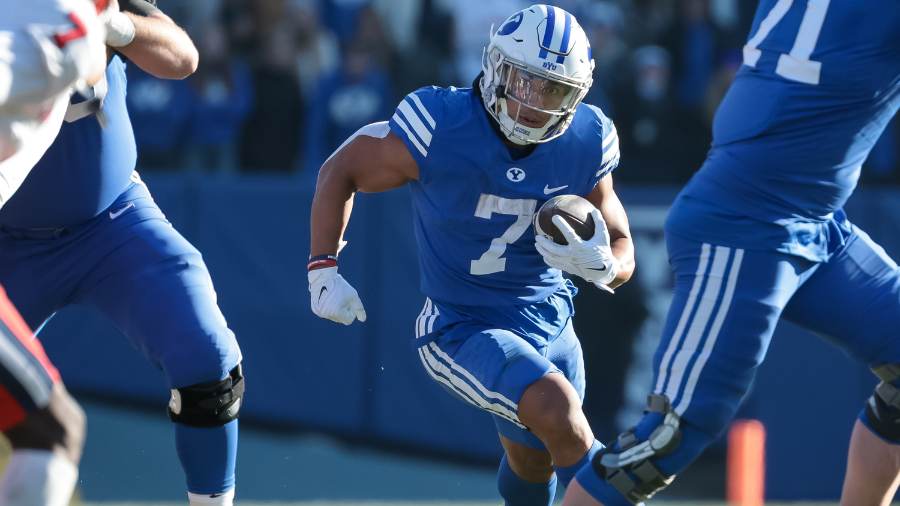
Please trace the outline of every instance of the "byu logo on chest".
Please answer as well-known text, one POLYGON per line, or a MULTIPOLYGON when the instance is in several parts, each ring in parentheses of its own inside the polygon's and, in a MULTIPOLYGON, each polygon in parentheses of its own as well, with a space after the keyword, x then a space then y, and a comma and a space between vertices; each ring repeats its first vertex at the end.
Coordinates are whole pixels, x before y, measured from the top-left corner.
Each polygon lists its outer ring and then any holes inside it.
POLYGON ((520 182, 525 179, 526 174, 521 168, 513 167, 507 170, 506 175, 509 180, 513 182, 520 182))

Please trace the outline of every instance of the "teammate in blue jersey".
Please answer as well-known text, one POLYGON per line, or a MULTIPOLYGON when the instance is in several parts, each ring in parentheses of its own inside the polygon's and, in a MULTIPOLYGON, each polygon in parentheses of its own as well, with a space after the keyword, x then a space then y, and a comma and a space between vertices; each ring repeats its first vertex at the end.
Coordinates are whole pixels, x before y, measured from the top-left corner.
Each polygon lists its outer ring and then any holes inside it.
POLYGON ((169 18, 145 0, 119 0, 124 12, 117 8, 106 17, 106 42, 115 52, 106 68, 105 79, 94 85, 91 99, 70 104, 60 134, 15 194, 0 210, 0 281, 30 327, 37 328, 57 310, 72 303, 92 305, 108 316, 154 364, 161 368, 171 389, 170 416, 175 424, 176 447, 186 475, 191 504, 231 504, 233 496, 238 414, 243 390, 240 350, 217 305, 212 283, 200 254, 169 224, 134 171, 136 149, 125 105, 125 58, 160 78, 184 78, 196 68, 198 56, 190 38, 169 18))
POLYGON ((627 281, 634 269, 633 250, 625 213, 613 189, 611 173, 619 163, 618 137, 612 122, 598 108, 580 103, 591 85, 593 64, 586 35, 571 14, 548 5, 535 5, 512 15, 493 33, 484 55, 483 70, 472 89, 425 87, 407 95, 389 122, 370 124, 346 141, 321 168, 312 208, 309 283, 312 311, 319 316, 348 325, 367 316, 357 293, 337 271, 337 255, 356 191, 378 192, 406 185, 411 191, 423 291, 427 298, 415 325, 417 352, 426 372, 453 395, 493 415, 505 452, 498 474, 498 489, 509 506, 547 506, 553 502, 557 480, 565 485, 599 448, 581 408, 585 385, 581 347, 572 327, 574 286, 561 275, 563 270, 609 289, 627 281), (596 229, 590 240, 580 240, 569 227, 567 246, 536 235, 531 225, 535 210, 552 196, 565 193, 586 196, 600 211, 594 210, 596 229))
POLYGON ((713 130, 713 142, 705 164, 676 199, 665 226, 670 261, 675 275, 675 294, 654 363, 655 383, 645 417, 581 471, 566 496, 566 505, 626 505, 644 501, 671 482, 722 431, 734 415, 764 357, 777 322, 781 317, 828 337, 870 368, 881 381, 859 416, 852 435, 841 504, 852 506, 888 505, 895 494, 900 467, 900 269, 868 235, 849 222, 842 208, 856 185, 862 163, 900 104, 900 7, 895 0, 764 0, 759 4, 750 37, 744 48, 744 63, 717 112, 713 130))

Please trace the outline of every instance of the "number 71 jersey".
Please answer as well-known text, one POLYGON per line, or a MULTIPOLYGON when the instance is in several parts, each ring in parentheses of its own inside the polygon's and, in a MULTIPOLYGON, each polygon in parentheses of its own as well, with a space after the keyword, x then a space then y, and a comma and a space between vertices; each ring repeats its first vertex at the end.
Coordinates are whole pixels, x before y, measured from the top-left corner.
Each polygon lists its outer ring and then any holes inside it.
POLYGON ((534 247, 533 215, 543 202, 559 194, 588 195, 601 179, 615 169, 619 160, 618 137, 612 122, 596 107, 581 103, 570 126, 563 135, 549 142, 537 145, 527 157, 514 159, 494 127, 477 91, 471 88, 448 88, 426 87, 409 94, 400 104, 389 123, 392 132, 403 141, 419 166, 419 179, 410 184, 414 213, 414 230, 418 245, 423 292, 433 300, 452 304, 486 306, 512 305, 541 301, 559 289, 563 279, 559 270, 549 268, 534 247))
POLYGON ((761 0, 743 55, 743 65, 717 112, 713 127, 713 146, 706 164, 686 191, 688 195, 763 222, 781 224, 791 220, 823 222, 844 205, 856 185, 863 162, 900 105, 900 2, 895 0, 761 0))

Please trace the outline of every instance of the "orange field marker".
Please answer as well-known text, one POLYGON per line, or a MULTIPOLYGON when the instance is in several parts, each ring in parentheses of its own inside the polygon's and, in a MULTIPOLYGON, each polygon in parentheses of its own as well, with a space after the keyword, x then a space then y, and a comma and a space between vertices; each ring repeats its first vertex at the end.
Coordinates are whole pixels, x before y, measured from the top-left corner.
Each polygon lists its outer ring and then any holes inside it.
POLYGON ((765 428, 759 420, 737 420, 732 425, 728 434, 727 463, 727 501, 730 506, 764 506, 765 478, 765 428))

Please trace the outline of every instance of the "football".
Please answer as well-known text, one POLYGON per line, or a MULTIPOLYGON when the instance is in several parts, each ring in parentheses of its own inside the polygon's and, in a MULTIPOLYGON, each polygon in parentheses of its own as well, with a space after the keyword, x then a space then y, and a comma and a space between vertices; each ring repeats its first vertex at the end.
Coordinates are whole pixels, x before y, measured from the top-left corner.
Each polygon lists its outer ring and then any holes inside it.
POLYGON ((558 215, 564 219, 582 239, 587 240, 593 236, 595 228, 594 220, 590 212, 595 208, 589 201, 577 195, 559 195, 548 200, 539 208, 535 215, 534 222, 535 233, 549 237, 558 244, 567 244, 565 237, 552 222, 553 216, 558 215))

